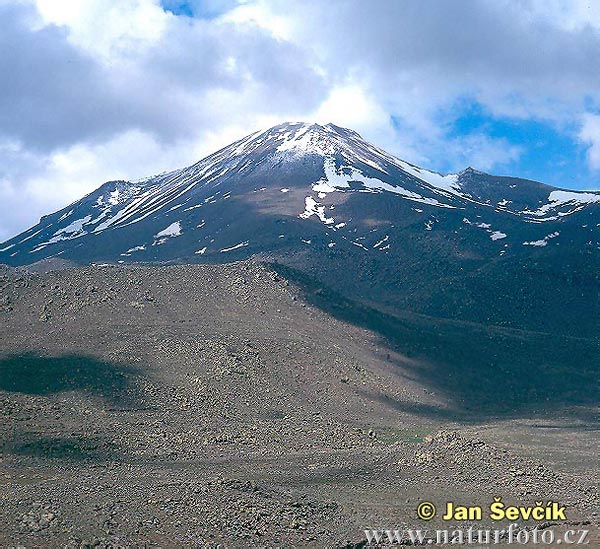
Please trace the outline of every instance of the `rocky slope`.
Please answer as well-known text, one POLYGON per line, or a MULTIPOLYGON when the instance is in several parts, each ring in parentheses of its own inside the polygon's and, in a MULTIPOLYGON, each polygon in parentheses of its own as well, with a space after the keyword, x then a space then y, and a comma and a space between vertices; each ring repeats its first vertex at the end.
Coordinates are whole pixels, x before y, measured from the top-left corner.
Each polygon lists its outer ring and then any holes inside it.
POLYGON ((556 336, 556 344, 538 334, 407 315, 393 317, 342 298, 324 286, 303 285, 270 266, 246 261, 229 264, 167 267, 98 266, 39 274, 11 270, 0 272, 0 398, 2 402, 0 429, 0 545, 36 547, 145 547, 357 546, 365 541, 363 529, 448 526, 441 522, 425 523, 416 518, 416 506, 421 500, 484 503, 499 495, 507 502, 525 503, 553 498, 568 506, 568 521, 553 528, 598 528, 597 433, 592 402, 576 399, 589 393, 595 377, 562 376, 564 361, 551 355, 572 354, 582 342, 556 336), (539 349, 543 340, 549 347, 543 365, 516 358, 530 348, 539 349), (476 355, 495 359, 498 372, 476 361, 476 355), (524 376, 539 367, 545 375, 524 376))
POLYGON ((457 174, 441 175, 409 164, 364 141, 356 132, 329 124, 325 126, 298 123, 282 125, 250 135, 187 168, 135 182, 113 181, 60 211, 43 218, 38 225, 0 245, 0 261, 14 266, 57 260, 70 264, 111 263, 221 263, 252 257, 266 259, 298 269, 350 297, 380 306, 463 320, 572 335, 597 335, 600 306, 600 193, 564 191, 532 181, 486 174, 469 168, 457 174))

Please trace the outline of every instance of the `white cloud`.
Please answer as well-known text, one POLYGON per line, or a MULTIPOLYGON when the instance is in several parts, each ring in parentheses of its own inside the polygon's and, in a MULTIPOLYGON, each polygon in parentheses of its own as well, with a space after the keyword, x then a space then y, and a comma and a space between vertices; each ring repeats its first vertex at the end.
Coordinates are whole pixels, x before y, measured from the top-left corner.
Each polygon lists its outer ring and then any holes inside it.
POLYGON ((243 4, 222 15, 221 20, 227 22, 237 24, 254 24, 267 31, 272 35, 282 40, 288 40, 292 32, 293 21, 282 15, 277 15, 265 4, 258 2, 243 4))
POLYGON ((184 146, 189 151, 188 162, 192 163, 195 154, 204 155, 209 151, 193 143, 165 146, 147 134, 135 130, 121 134, 112 140, 94 145, 77 144, 67 149, 57 151, 44 156, 30 154, 14 145, 0 147, 0 159, 5 167, 3 175, 0 179, 0 194, 3 206, 3 214, 0 218, 0 235, 12 236, 15 226, 23 228, 36 222, 41 216, 58 209, 92 191, 103 182, 118 179, 134 179, 172 169, 180 164, 182 155, 180 147, 184 146))
POLYGON ((114 61, 115 56, 126 56, 133 51, 139 52, 140 48, 149 47, 160 40, 172 15, 164 11, 156 1, 151 0, 85 0, 34 0, 38 10, 45 24, 63 25, 68 29, 69 39, 75 45, 107 62, 114 61))
POLYGON ((590 168, 594 170, 600 170, 600 115, 586 114, 583 118, 583 120, 579 134, 579 139, 584 143, 590 147, 587 150, 587 157, 590 168))
POLYGON ((455 150, 453 156, 459 159, 459 164, 455 168, 469 164, 483 170, 490 170, 495 167, 507 166, 512 161, 518 160, 522 152, 521 147, 510 144, 506 139, 493 139, 483 134, 474 134, 469 136, 451 141, 452 146, 455 150))
POLYGON ((367 95, 363 89, 357 85, 350 85, 346 86, 342 86, 332 89, 328 97, 323 101, 314 115, 315 122, 324 123, 333 122, 350 127, 355 127, 368 125, 374 122, 387 122, 389 119, 389 114, 387 113, 367 95))
POLYGON ((561 27, 569 31, 579 31, 587 27, 600 28, 600 4, 586 0, 533 0, 522 5, 528 10, 528 20, 533 21, 542 19, 547 21, 551 24, 561 27))
POLYGON ((396 155, 435 169, 442 165, 457 170, 469 164, 489 171, 520 159, 522 148, 504 139, 494 139, 480 132, 458 138, 451 133, 457 105, 464 97, 477 101, 493 115, 551 121, 557 128, 583 119, 579 139, 588 145, 589 166, 600 168, 598 116, 585 114, 586 104, 600 104, 600 7, 585 0, 539 0, 439 3, 380 1, 347 0, 334 2, 266 0, 196 2, 197 9, 208 6, 211 17, 191 19, 162 10, 159 0, 0 0, 0 51, 0 73, 12 75, 0 81, 0 240, 28 226, 40 215, 65 204, 111 178, 138 177, 185 165, 253 130, 287 120, 311 120, 349 126, 396 155))

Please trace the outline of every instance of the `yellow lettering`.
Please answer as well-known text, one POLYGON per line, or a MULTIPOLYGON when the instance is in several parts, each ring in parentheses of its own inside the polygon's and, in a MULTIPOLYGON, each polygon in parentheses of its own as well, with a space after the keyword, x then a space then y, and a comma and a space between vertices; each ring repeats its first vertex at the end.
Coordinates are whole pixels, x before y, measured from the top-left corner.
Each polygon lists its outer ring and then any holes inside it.
POLYGON ((490 519, 497 521, 499 520, 503 520, 505 515, 504 512, 504 505, 501 501, 501 498, 494 498, 494 502, 490 506, 490 519))

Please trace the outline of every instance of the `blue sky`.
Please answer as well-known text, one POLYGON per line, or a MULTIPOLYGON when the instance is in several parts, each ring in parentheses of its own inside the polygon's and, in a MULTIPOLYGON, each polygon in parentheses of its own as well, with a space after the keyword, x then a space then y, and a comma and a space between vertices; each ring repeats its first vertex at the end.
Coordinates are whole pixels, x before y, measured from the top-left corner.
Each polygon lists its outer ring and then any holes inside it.
POLYGON ((236 7, 239 3, 235 0, 198 0, 194 1, 178 0, 161 0, 160 5, 166 10, 176 15, 208 19, 216 17, 236 7))
MULTIPOLYGON (((589 169, 587 154, 588 146, 579 139, 577 126, 568 124, 560 127, 548 121, 505 117, 495 117, 475 101, 466 99, 459 102, 451 112, 440 116, 440 124, 446 125, 448 140, 483 134, 493 139, 502 139, 520 149, 515 159, 494 166, 494 173, 517 176, 547 183, 555 186, 582 189, 599 188, 599 175, 589 169)), ((441 171, 450 171, 455 167, 453 161, 446 161, 441 155, 436 168, 441 171)))
MULTIPOLYGON (((541 181, 552 185, 581 189, 600 188, 600 175, 589 169, 586 153, 589 145, 580 141, 576 124, 564 124, 559 127, 551 122, 537 119, 524 119, 517 117, 496 117, 475 100, 464 97, 459 100, 450 108, 439 113, 438 118, 440 126, 445 127, 447 140, 463 140, 468 137, 484 134, 494 139, 504 140, 519 150, 513 159, 498 163, 495 167, 497 172, 541 181)), ((161 5, 167 11, 179 16, 204 19, 211 19, 219 16, 236 6, 235 0, 200 0, 193 2, 182 0, 162 0, 161 5)), ((445 158, 443 154, 431 158, 429 167, 442 172, 449 172, 457 169, 456 160, 445 158)), ((400 120, 390 113, 390 121, 397 132, 405 130, 400 120)))
MULTIPOLYGON (((450 108, 440 109, 437 118, 447 140, 463 142, 470 137, 484 135, 508 144, 517 150, 511 158, 494 164, 495 172, 537 180, 556 186, 580 189, 600 189, 600 174, 590 168, 587 156, 589 143, 583 142, 579 136, 577 123, 563 121, 559 123, 534 117, 528 118, 506 116, 502 117, 495 116, 476 100, 465 95, 456 101, 450 108)), ((162 7, 176 15, 193 18, 210 19, 221 15, 236 6, 236 0, 199 0, 191 2, 184 0, 161 0, 162 7)), ((450 172, 459 168, 456 158, 448 158, 440 154, 431 156, 428 167, 443 172, 450 172)), ((390 117, 391 124, 396 132, 410 131, 410 127, 405 127, 401 119, 391 112, 390 117)), ((585 98, 589 112, 595 112, 592 99, 585 98)), ((468 150, 463 156, 468 160, 468 150)))
POLYGON ((600 4, 582 0, 515 0, 433 2, 384 0, 301 0, 80 0, 74 3, 45 0, 0 0, 0 48, 9 54, 0 57, 0 70, 11 77, 0 80, 0 242, 36 223, 40 216, 58 209, 112 179, 135 179, 187 165, 253 131, 285 121, 331 122, 354 129, 375 144, 412 163, 442 172, 458 171, 470 165, 487 172, 530 178, 565 188, 600 190, 600 4))
POLYGON ((175 0, 164 0, 160 3, 165 10, 177 15, 192 17, 194 16, 196 11, 190 3, 185 1, 175 0))

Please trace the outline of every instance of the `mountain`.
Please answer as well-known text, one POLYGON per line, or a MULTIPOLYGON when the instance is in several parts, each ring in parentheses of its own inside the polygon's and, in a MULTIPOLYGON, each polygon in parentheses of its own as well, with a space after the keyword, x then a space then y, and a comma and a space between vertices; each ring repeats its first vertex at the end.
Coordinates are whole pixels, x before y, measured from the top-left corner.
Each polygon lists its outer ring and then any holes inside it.
MULTIPOLYGON (((557 536, 575 527, 590 529, 590 547, 598 544, 598 445, 600 274, 598 242, 600 195, 560 190, 530 181, 489 175, 469 168, 457 174, 442 175, 413 166, 370 145, 355 132, 329 125, 286 124, 252 135, 187 168, 136 182, 113 181, 0 246, 0 269, 0 475, 8 495, 0 507, 0 546, 63 547, 368 547, 364 528, 423 528, 449 530, 440 513, 425 525, 415 511, 422 501, 484 503, 498 495, 520 506, 543 499, 567 505, 567 519, 550 522, 557 536)), ((483 514, 481 531, 499 526, 483 514)), ((537 521, 521 521, 531 531, 537 521)))
POLYGON ((471 168, 447 176, 423 169, 395 157, 369 143, 354 131, 329 124, 286 123, 248 136, 186 168, 136 181, 111 181, 62 210, 42 218, 36 226, 0 245, 0 263, 17 266, 58 259, 79 264, 99 263, 220 263, 253 257, 279 265, 341 293, 387 311, 408 310, 424 314, 526 329, 580 335, 597 335, 600 285, 600 193, 567 191, 529 180, 489 175, 471 168))

